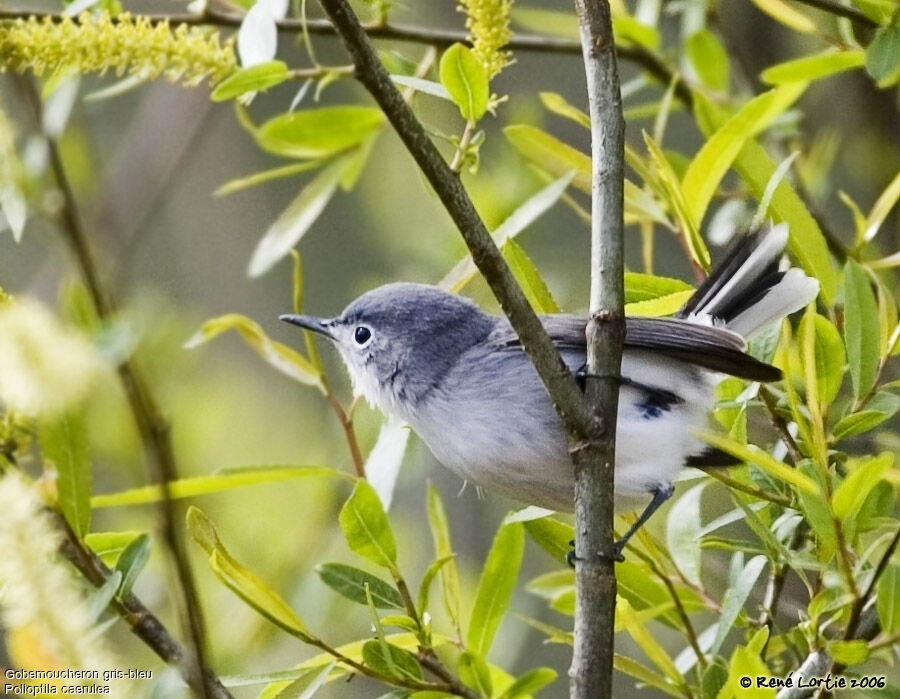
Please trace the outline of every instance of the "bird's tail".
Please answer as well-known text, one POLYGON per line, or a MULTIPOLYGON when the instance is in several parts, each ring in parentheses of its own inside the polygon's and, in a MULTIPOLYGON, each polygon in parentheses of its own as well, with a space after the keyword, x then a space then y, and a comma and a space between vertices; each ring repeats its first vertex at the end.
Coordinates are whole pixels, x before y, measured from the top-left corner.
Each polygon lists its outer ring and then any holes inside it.
POLYGON ((745 337, 749 337, 772 322, 802 308, 818 295, 819 283, 796 267, 780 272, 779 262, 788 239, 787 224, 780 224, 739 237, 727 250, 722 260, 677 315, 695 322, 727 328, 745 337))

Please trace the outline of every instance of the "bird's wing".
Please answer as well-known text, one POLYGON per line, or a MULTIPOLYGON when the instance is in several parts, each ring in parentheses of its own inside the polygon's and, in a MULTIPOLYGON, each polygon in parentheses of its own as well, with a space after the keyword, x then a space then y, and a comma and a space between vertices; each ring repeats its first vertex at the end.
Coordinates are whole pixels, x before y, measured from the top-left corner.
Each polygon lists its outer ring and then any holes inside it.
MULTIPOLYGON (((756 359, 745 352, 745 342, 741 336, 726 329, 701 325, 677 318, 656 318, 628 317, 626 321, 626 348, 650 351, 711 370, 746 379, 761 381, 773 381, 781 378, 780 370, 756 359)), ((567 315, 542 316, 542 323, 558 348, 585 351, 586 345, 585 332, 586 318, 567 315)), ((522 344, 508 323, 500 322, 489 339, 501 348, 520 349, 522 344)))

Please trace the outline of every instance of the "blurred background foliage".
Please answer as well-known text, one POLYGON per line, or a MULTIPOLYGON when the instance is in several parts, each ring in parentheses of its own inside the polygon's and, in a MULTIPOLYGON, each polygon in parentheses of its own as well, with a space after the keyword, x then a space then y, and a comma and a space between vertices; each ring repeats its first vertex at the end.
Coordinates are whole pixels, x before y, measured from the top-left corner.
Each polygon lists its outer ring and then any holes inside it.
MULTIPOLYGON (((263 234, 314 175, 305 173, 216 196, 229 181, 295 162, 263 151, 246 128, 288 111, 304 78, 285 80, 241 104, 212 102, 206 82, 191 90, 159 80, 131 86, 81 65, 86 75, 43 74, 45 129, 52 129, 104 275, 117 291, 119 311, 103 323, 97 320, 59 221, 66 200, 50 173, 50 154, 34 118, 31 72, 8 72, 0 82, 4 137, 22 168, 10 177, 20 183, 29 211, 24 230, 14 237, 15 221, 0 238, 0 286, 18 299, 37 298, 89 338, 99 361, 84 407, 94 494, 115 493, 148 483, 141 438, 113 366, 133 354, 167 417, 180 477, 202 476, 227 467, 321 465, 351 474, 354 466, 341 427, 321 393, 267 367, 235 333, 191 349, 184 346, 209 318, 238 313, 254 320, 272 339, 302 349, 302 337, 276 320, 295 305, 292 259, 270 260, 271 270, 251 278, 246 271, 263 234)), ((893 0, 866 0, 842 5, 870 19, 855 23, 792 1, 629 1, 613 9, 632 18, 624 43, 641 48, 645 39, 672 75, 681 74, 711 100, 735 106, 765 89, 763 69, 827 49, 886 44, 876 78, 860 66, 812 83, 795 104, 777 115, 765 141, 776 164, 797 150, 790 178, 830 237, 838 268, 847 252, 864 260, 885 259, 879 309, 897 297, 896 252, 900 247, 900 218, 891 205, 874 241, 860 247, 850 198, 866 214, 900 171, 900 139, 898 7, 893 0)), ((436 284, 465 254, 452 223, 390 128, 383 128, 352 192, 337 191, 301 241, 303 309, 322 316, 336 314, 358 294, 394 279, 436 284)), ((341 478, 299 478, 194 497, 234 556, 298 610, 305 624, 335 645, 370 636, 371 620, 362 608, 329 590, 314 568, 331 560, 366 567, 347 547, 337 516, 351 489, 341 478)), ((567 105, 587 108, 580 54, 516 50, 511 64, 490 82, 491 93, 509 98, 477 123, 483 134, 476 169, 464 162, 462 179, 491 230, 554 178, 537 171, 503 130, 514 123, 535 126, 586 153, 590 136, 567 105)), ((405 578, 418 582, 435 555, 425 524, 427 483, 433 482, 447 509, 465 610, 471 606, 484 560, 505 514, 521 505, 462 486, 413 436, 406 452, 389 513, 405 578)), ((554 667, 561 677, 540 696, 565 696, 569 646, 552 643, 524 617, 567 630, 571 620, 545 604, 566 610, 570 573, 528 541, 520 581, 533 580, 530 592, 519 584, 490 655, 491 663, 517 675, 539 665, 554 667)), ((202 549, 189 544, 209 631, 211 663, 221 675, 258 674, 290 668, 314 652, 271 624, 211 576, 202 549)), ((572 187, 572 205, 557 204, 516 238, 563 310, 586 311, 589 249, 586 196, 572 187)), ((643 131, 654 135, 679 176, 706 138, 677 92, 645 77, 644 64, 626 58, 620 62, 630 145, 645 155, 643 131)), ((132 589, 178 634, 175 582, 155 531, 152 505, 95 507, 90 531, 150 532, 149 561, 132 589)), ((645 221, 627 227, 628 269, 695 281, 695 267, 672 231, 645 221)), ((726 232, 749 220, 756 205, 744 182, 731 172, 714 195, 703 229, 714 259, 726 232)), ((154 681, 129 689, 150 696, 173 696, 181 691, 177 677, 119 623, 107 630, 110 645, 122 666, 155 668, 154 681)), ((567 1, 516 2, 511 26, 518 32, 577 38, 574 15, 567 1)), ((451 3, 409 2, 388 7, 392 24, 464 30, 466 17, 451 3)), ((722 542, 703 552, 703 594, 720 602, 741 575, 741 560, 722 542)), ((361 87, 339 72, 308 85, 301 105, 372 104, 361 87)), ((413 100, 417 115, 437 134, 462 134, 460 111, 444 100, 421 94, 413 100)), ((13 434, 23 471, 46 482, 40 451, 21 439, 38 428, 6 414, 5 444, 13 434)), ((897 451, 900 441, 895 416, 852 444, 855 454, 897 451)), ((384 61, 409 74, 426 54, 425 45, 378 39, 384 61)), ((787 575, 778 619, 789 628, 808 601, 800 579, 787 575)), ((299 32, 281 32, 277 56, 291 69, 313 68, 299 32)), ((359 404, 352 419, 362 453, 367 455, 379 433, 381 416, 359 404)), ((748 623, 768 593, 760 575, 726 649, 749 641, 748 623)), ((666 673, 652 645, 620 632, 617 651, 666 673)), ((351 404, 350 388, 335 353, 323 348, 324 371, 341 405, 351 404)), ((322 697, 378 696, 384 688, 360 677, 322 688, 322 697)), ((629 556, 619 578, 633 605, 649 569, 643 557, 629 556)), ((312 34, 316 62, 345 67, 347 57, 335 37, 312 34)), ((704 524, 735 507, 725 489, 713 483, 703 495, 704 524)), ((652 624, 653 635, 673 658, 686 646, 678 622, 652 624)), ((121 3, 132 13, 186 13, 184 3, 137 1, 121 3)), ((32 647, 10 633, 0 665, 19 666, 32 647)), ((687 482, 670 507, 691 519, 701 493, 687 482)), ((890 634, 887 649, 856 672, 894 676, 890 634)), ((64 8, 52 1, 4 4, 2 10, 53 13, 64 8)), ((699 600, 690 610, 708 628, 723 609, 699 600)), ((35 68, 0 40, 0 61, 8 68, 35 68)), ((483 283, 475 279, 464 291, 495 312, 496 306, 483 283)), ((765 538, 753 525, 737 522, 722 539, 765 538)), ((894 492, 885 485, 880 524, 889 532, 894 492)), ((435 628, 449 634, 450 625, 440 604, 431 605, 435 628)), ((618 697, 635 693, 635 679, 617 675, 618 697)), ((896 310, 883 314, 882 345, 896 326, 896 310)), ((781 364, 793 364, 799 385, 805 368, 790 348, 781 364)), ((363 18, 374 18, 381 5, 359 2, 354 5, 363 18)), ((651 534, 665 541, 666 514, 650 523, 651 534)), ((695 697, 668 677, 668 694, 695 697)), ((254 4, 243 1, 219 6, 232 14, 254 4)), ((842 402, 852 402, 851 380, 843 378, 842 402)), ((722 389, 732 400, 745 388, 738 382, 722 389)), ((236 696, 256 696, 260 687, 235 687, 236 696)), ((895 364, 878 377, 886 385, 896 378, 895 364)), ((91 9, 117 11, 119 3, 104 1, 91 9)), ((839 388, 846 369, 843 358, 835 370, 839 388)), ((830 298, 824 312, 841 326, 830 298)), ((438 139, 449 160, 455 149, 438 139)), ((437 81, 436 60, 426 77, 437 81)))

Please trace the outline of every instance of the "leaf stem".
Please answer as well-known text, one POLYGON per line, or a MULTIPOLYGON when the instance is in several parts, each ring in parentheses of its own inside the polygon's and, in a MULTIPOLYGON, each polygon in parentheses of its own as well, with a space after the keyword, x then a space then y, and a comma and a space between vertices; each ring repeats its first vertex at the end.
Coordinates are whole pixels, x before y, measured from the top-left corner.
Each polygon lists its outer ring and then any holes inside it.
POLYGON ((459 173, 465 161, 469 145, 475 132, 476 122, 472 120, 468 120, 458 145, 452 161, 449 168, 455 173, 459 173))

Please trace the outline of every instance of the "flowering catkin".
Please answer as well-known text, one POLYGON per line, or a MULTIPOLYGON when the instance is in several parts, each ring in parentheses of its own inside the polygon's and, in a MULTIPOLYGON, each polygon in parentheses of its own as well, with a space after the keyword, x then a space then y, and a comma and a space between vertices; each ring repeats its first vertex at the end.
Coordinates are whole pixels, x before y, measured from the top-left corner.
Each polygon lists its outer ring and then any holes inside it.
POLYGON ((458 10, 466 15, 466 27, 469 32, 469 39, 473 46, 473 52, 481 62, 488 74, 489 78, 495 77, 506 66, 513 61, 511 52, 502 50, 513 36, 509 24, 509 17, 514 0, 459 0, 458 10))
POLYGON ((148 80, 160 77, 188 86, 196 86, 206 78, 215 84, 237 68, 232 39, 221 44, 218 33, 201 28, 179 25, 173 29, 164 21, 155 23, 144 17, 122 13, 114 17, 105 12, 94 17, 85 12, 76 19, 66 17, 56 21, 51 17, 20 19, 0 24, 0 68, 21 71, 31 68, 37 76, 66 69, 85 73, 114 71, 119 76, 127 74, 148 80))

